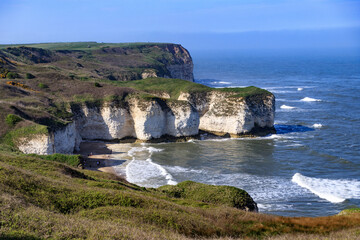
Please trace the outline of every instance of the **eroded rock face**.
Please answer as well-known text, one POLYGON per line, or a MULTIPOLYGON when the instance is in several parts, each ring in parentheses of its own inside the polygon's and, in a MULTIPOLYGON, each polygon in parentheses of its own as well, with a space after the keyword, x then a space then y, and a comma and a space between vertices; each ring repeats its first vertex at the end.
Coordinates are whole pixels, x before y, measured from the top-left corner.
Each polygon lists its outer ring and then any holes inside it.
POLYGON ((154 138, 158 138, 164 135, 168 135, 176 137, 185 136, 189 136, 198 134, 199 118, 196 110, 188 103, 179 101, 167 103, 159 101, 144 102, 137 100, 131 101, 131 115, 133 116, 135 129, 135 134, 138 139, 147 140, 154 138))
POLYGON ((193 64, 192 62, 190 63, 178 64, 168 65, 167 68, 170 73, 171 76, 169 77, 174 78, 181 79, 191 81, 193 82, 194 81, 193 70, 193 64))
POLYGON ((42 155, 54 154, 53 147, 54 149, 53 142, 51 139, 51 136, 43 134, 40 135, 31 136, 33 137, 30 139, 26 138, 20 139, 17 145, 20 151, 26 154, 32 154, 30 153, 42 155))
POLYGON ((232 93, 221 92, 211 91, 213 92, 191 94, 187 93, 179 95, 179 99, 188 101, 196 108, 199 113, 200 119, 199 129, 206 131, 224 133, 228 133, 238 135, 247 133, 256 129, 253 128, 272 128, 274 123, 275 107, 275 97, 271 95, 259 97, 259 96, 244 98, 231 97, 232 93))
POLYGON ((79 149, 79 146, 82 140, 75 127, 75 123, 71 123, 67 125, 67 126, 48 135, 44 134, 41 134, 21 139, 19 139, 18 147, 20 151, 27 154, 34 153, 34 154, 45 155, 57 153, 70 154, 79 149))
POLYGON ((145 100, 141 98, 132 98, 123 104, 108 103, 101 106, 82 106, 73 110, 74 116, 73 123, 48 135, 39 135, 29 140, 24 139, 19 146, 20 150, 25 153, 49 154, 56 153, 71 153, 76 150, 83 139, 90 140, 110 140, 131 137, 143 140, 148 140, 165 136, 179 137, 197 135, 200 130, 216 133, 240 135, 256 131, 260 132, 273 127, 274 122, 275 100, 274 95, 255 95, 244 98, 232 97, 232 93, 216 91, 199 93, 182 93, 177 100, 157 98, 150 100, 145 100))
POLYGON ((83 106, 80 110, 80 112, 77 112, 75 121, 77 130, 80 136, 84 139, 100 139, 105 140, 120 139, 126 137, 135 137, 135 135, 132 117, 130 115, 129 111, 125 108, 112 106, 110 105, 105 105, 100 108, 96 107, 91 107, 83 106))

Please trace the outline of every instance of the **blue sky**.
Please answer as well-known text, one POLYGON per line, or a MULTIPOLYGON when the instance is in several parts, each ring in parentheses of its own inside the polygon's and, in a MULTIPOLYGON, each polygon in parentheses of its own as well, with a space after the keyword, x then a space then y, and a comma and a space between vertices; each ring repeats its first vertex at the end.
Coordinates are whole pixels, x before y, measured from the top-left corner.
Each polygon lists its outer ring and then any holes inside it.
POLYGON ((0 36, 0 43, 17 43, 75 41, 126 42, 136 41, 177 42, 195 49, 199 48, 209 48, 213 45, 231 48, 243 48, 316 47, 360 47, 360 1, 356 0, 223 0, 52 0, 0 0, 0 19, 3 24, 2 32, 0 36))

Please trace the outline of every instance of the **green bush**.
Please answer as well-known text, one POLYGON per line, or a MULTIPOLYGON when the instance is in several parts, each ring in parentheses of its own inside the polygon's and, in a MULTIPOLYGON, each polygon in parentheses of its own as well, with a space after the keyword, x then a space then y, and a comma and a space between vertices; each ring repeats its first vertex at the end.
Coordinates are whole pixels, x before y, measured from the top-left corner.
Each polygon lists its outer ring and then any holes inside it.
POLYGON ((96 87, 103 87, 97 82, 95 82, 94 85, 96 87))
POLYGON ((6 76, 6 78, 11 79, 19 78, 19 75, 16 73, 12 72, 8 72, 6 76))
POLYGON ((43 83, 39 83, 38 86, 38 87, 44 89, 49 87, 47 85, 43 83))
POLYGON ((34 75, 30 73, 26 73, 26 77, 25 75, 26 79, 33 79, 36 77, 34 75))
POLYGON ((14 126, 19 122, 23 120, 23 119, 16 115, 12 114, 8 114, 5 119, 5 121, 10 127, 14 126))
POLYGON ((81 156, 79 155, 70 155, 55 153, 56 154, 48 155, 39 155, 40 158, 52 161, 54 161, 68 164, 68 165, 76 167, 81 164, 81 156))

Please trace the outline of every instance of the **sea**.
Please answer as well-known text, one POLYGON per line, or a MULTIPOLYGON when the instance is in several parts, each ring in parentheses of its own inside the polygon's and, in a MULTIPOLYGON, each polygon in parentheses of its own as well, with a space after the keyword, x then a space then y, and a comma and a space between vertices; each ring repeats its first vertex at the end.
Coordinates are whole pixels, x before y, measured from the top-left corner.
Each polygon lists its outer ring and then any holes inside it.
POLYGON ((276 96, 276 109, 275 126, 277 134, 254 138, 193 140, 183 143, 134 144, 127 154, 130 158, 125 168, 128 181, 147 187, 156 187, 168 184, 174 184, 187 180, 216 185, 230 185, 246 190, 258 204, 259 212, 284 216, 325 216, 337 214, 344 209, 360 206, 360 54, 350 51, 291 51, 287 52, 269 51, 193 51, 194 70, 195 82, 216 88, 255 86, 266 89, 276 96))

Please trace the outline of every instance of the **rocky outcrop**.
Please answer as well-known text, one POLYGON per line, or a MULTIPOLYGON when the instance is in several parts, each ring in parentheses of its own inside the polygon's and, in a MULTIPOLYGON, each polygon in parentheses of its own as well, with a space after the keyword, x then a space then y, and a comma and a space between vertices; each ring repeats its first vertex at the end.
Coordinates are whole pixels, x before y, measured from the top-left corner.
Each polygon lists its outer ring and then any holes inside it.
POLYGON ((148 140, 154 138, 159 138, 164 135, 174 136, 172 137, 190 136, 198 134, 199 119, 197 111, 188 102, 182 101, 170 101, 166 103, 162 100, 147 102, 140 101, 136 99, 131 102, 130 112, 133 118, 135 131, 135 136, 139 139, 148 140))
POLYGON ((210 132, 227 133, 237 135, 244 134, 261 129, 272 129, 274 124, 275 104, 275 97, 272 95, 257 96, 257 95, 244 98, 235 97, 231 97, 234 93, 211 91, 212 92, 188 94, 190 93, 184 93, 179 96, 179 100, 185 100, 191 103, 196 108, 199 113, 200 120, 199 129, 210 132))
POLYGON ((164 77, 174 78, 186 80, 194 82, 193 69, 193 62, 189 52, 183 47, 180 45, 172 44, 168 44, 170 45, 164 45, 160 47, 165 51, 170 53, 170 58, 161 60, 160 61, 166 64, 166 68, 171 76, 164 75, 164 77))
POLYGON ((272 94, 252 95, 245 97, 233 97, 234 93, 218 91, 206 91, 194 93, 181 93, 177 100, 155 98, 148 100, 138 97, 134 97, 125 102, 120 103, 106 103, 101 106, 89 106, 85 104, 72 109, 74 116, 73 122, 62 129, 54 131, 48 135, 44 134, 20 141, 19 148, 24 153, 50 154, 55 153, 71 153, 76 150, 83 139, 90 140, 110 140, 130 137, 145 140, 159 138, 163 136, 180 137, 197 135, 200 130, 215 133, 238 135, 256 132, 269 133, 269 129, 273 129, 275 108, 275 98, 272 94))
POLYGON ((30 137, 22 138, 18 139, 18 146, 19 150, 26 154, 33 153, 41 155, 45 155, 57 153, 72 154, 75 150, 79 150, 79 146, 82 140, 75 127, 75 123, 70 123, 65 127, 59 130, 52 132, 48 134, 37 134, 30 137))
POLYGON ((48 135, 39 135, 21 142, 19 149, 25 153, 49 154, 56 153, 71 153, 76 150, 83 139, 90 140, 110 140, 130 137, 145 140, 155 139, 163 136, 180 137, 197 135, 200 129, 209 132, 234 135, 238 135, 255 132, 266 132, 273 128, 275 99, 272 94, 252 95, 245 97, 236 97, 232 92, 212 91, 207 92, 187 93, 181 93, 177 100, 158 98, 145 99, 140 97, 131 97, 127 101, 119 103, 110 102, 99 106, 78 105, 71 109, 74 115, 73 122, 62 129, 54 131, 48 135))

